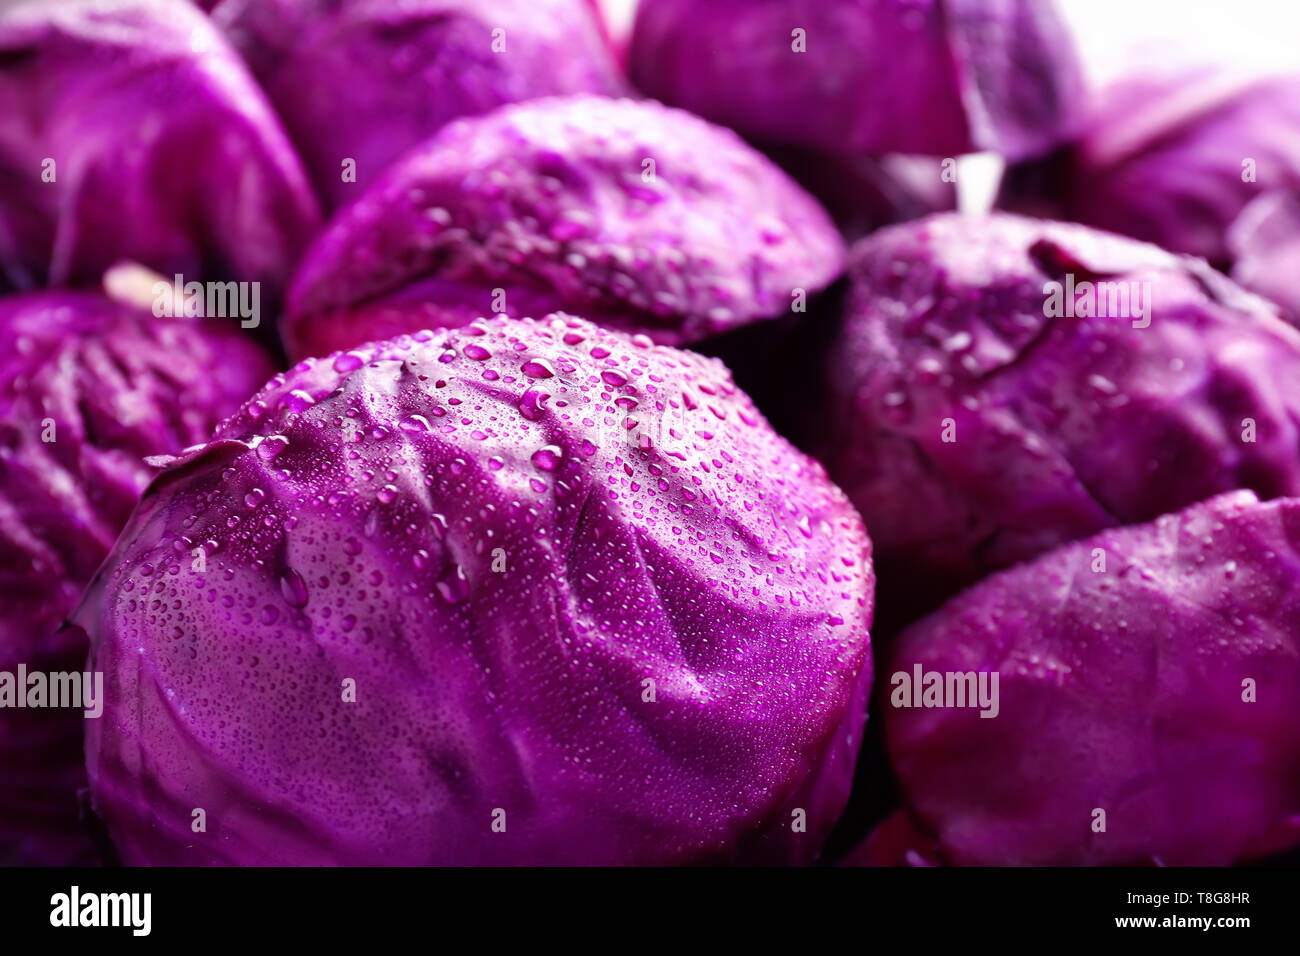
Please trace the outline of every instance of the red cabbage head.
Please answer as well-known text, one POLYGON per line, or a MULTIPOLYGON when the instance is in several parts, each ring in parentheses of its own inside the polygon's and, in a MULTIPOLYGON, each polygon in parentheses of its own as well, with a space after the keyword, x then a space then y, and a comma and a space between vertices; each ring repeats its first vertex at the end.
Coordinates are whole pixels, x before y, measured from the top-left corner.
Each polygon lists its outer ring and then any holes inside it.
POLYGON ((134 260, 170 278, 264 282, 264 300, 278 296, 304 243, 319 225, 319 211, 306 176, 274 112, 239 58, 201 12, 190 5, 162 0, 72 0, 6 4, 0 17, 0 290, 72 285, 96 286, 104 270, 121 260, 134 260))
MULTIPOLYGON (((88 293, 46 292, 0 298, 0 339, 7 344, 0 362, 0 671, 15 675, 20 663, 31 673, 83 671, 88 650, 83 635, 67 630, 55 633, 114 542, 149 479, 145 456, 172 453, 207 439, 220 419, 235 410, 272 370, 267 359, 235 330, 214 322, 155 318, 88 293)), ((0 719, 0 862, 63 863, 86 859, 77 821, 76 788, 84 783, 81 710, 3 708, 0 719)))
POLYGON ((301 358, 421 329, 464 325, 485 314, 535 315, 563 308, 607 326, 649 335, 661 344, 686 344, 763 319, 789 314, 840 274, 844 246, 825 211, 773 163, 729 131, 651 102, 575 96, 531 101, 451 124, 392 166, 365 195, 340 212, 309 250, 294 280, 285 335, 290 355, 301 358))
POLYGON ((91 634, 93 665, 105 671, 106 716, 92 727, 86 753, 94 805, 126 863, 343 864, 660 864, 725 859, 809 862, 846 802, 870 684, 869 629, 874 584, 868 540, 858 516, 820 468, 774 433, 718 362, 558 315, 547 320, 482 319, 458 330, 419 333, 302 363, 274 378, 202 448, 177 458, 150 487, 77 618, 91 634))
POLYGON ((1262 502, 1249 490, 1222 495, 1143 525, 1112 529, 986 579, 900 635, 882 678, 883 717, 889 753, 906 804, 920 831, 935 839, 940 862, 983 865, 1226 865, 1300 844, 1300 498, 1262 502), (970 707, 972 676, 981 700, 970 707))
POLYGON ((224 0, 213 10, 213 19, 240 51, 279 112, 328 208, 336 207, 360 195, 389 163, 456 117, 484 114, 499 106, 528 99, 571 93, 619 94, 626 91, 590 4, 582 0, 224 0))
POLYGON ((1046 153, 1073 132, 1082 83, 1072 42, 1052 0, 657 0, 639 5, 628 59, 632 82, 648 94, 766 142, 823 149, 840 154, 909 153, 946 156, 981 150, 994 150, 1014 160, 1046 153))
POLYGON ((1300 494, 1300 393, 1300 335, 1269 306, 1196 260, 1081 226, 996 215, 985 217, 942 215, 882 230, 853 247, 846 321, 830 358, 833 396, 820 456, 867 520, 881 561, 938 592, 1114 525, 1142 522, 1230 489, 1251 488, 1264 498, 1300 494))
POLYGON ((1250 202, 1268 193, 1300 190, 1300 142, 1286 132, 1300 126, 1300 75, 1255 75, 1235 70, 1201 70, 1154 76, 1130 76, 1102 89, 1089 111, 1079 142, 1069 147, 1045 169, 1015 171, 1004 203, 1018 209, 1041 212, 1152 242, 1170 251, 1200 256, 1221 269, 1230 266, 1234 258, 1228 231, 1250 202))

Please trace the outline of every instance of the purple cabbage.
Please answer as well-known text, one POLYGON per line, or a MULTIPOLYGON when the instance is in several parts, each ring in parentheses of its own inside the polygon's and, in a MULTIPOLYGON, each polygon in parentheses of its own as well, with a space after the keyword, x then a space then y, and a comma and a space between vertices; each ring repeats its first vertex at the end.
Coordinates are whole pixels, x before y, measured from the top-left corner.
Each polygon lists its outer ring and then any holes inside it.
POLYGON ((1300 190, 1300 139, 1284 133, 1300 126, 1300 76, 1254 76, 1234 71, 1201 71, 1157 77, 1132 77, 1105 88, 1091 110, 1081 140, 1052 161, 1048 169, 1016 172, 1010 178, 1003 204, 1014 209, 1044 213, 1139 238, 1169 250, 1203 257, 1217 267, 1228 268, 1233 257, 1228 238, 1230 227, 1250 202, 1265 193, 1300 190))
POLYGON ((246 60, 278 110, 309 168, 317 190, 331 209, 357 197, 396 158, 455 118, 486 113, 501 105, 544 96, 578 93, 617 95, 626 91, 590 5, 582 0, 222 0, 212 16, 246 60), (345 179, 344 164, 350 158, 355 167, 345 179))
POLYGON ((1265 194, 1252 201, 1234 221, 1228 235, 1228 248, 1233 261, 1232 276, 1237 282, 1276 303, 1291 322, 1300 326, 1300 191, 1288 192, 1279 191, 1265 194))
POLYGON ((365 195, 341 211, 308 251, 293 281, 284 332, 289 353, 298 359, 426 328, 461 326, 489 312, 532 316, 563 308, 610 327, 649 335, 661 344, 687 344, 762 319, 791 314, 801 300, 834 281, 842 266, 843 244, 823 209, 772 163, 733 134, 685 113, 647 102, 580 96, 539 100, 504 108, 486 117, 457 121, 394 165, 365 195))
POLYGON ((106 714, 90 728, 87 754, 93 805, 127 864, 447 864, 668 863, 728 859, 809 862, 846 802, 870 684, 869 626, 874 594, 869 542, 859 517, 821 469, 774 433, 718 362, 557 315, 545 321, 486 318, 459 330, 425 332, 303 363, 273 379, 201 449, 178 458, 152 484, 76 618, 91 634, 93 665, 106 673, 106 714))
POLYGON ((122 259, 138 262, 168 276, 265 282, 264 299, 273 300, 302 248, 319 223, 319 211, 300 164, 272 110, 241 62, 200 11, 187 4, 156 0, 68 1, 59 3, 25 2, 0 9, 0 291, 50 286, 97 285, 104 270, 122 259))
MULTIPOLYGON (((234 410, 271 371, 267 359, 235 331, 219 324, 155 318, 86 293, 46 292, 0 298, 0 337, 8 344, 0 364, 0 671, 14 674, 20 662, 31 672, 82 671, 88 654, 84 637, 71 630, 55 633, 125 523, 149 477, 144 456, 174 452, 208 438, 219 420, 234 410)), ((63 863, 86 860, 89 850, 78 824, 76 787, 84 784, 81 710, 0 709, 0 862, 63 863)))
POLYGON ((1300 844, 1300 499, 1262 503, 1248 490, 1226 494, 1141 526, 1114 529, 983 581, 901 635, 881 680, 892 684, 883 717, 891 760, 919 832, 933 835, 943 862, 985 865, 1224 865, 1300 844), (955 675, 982 674, 988 688, 997 674, 996 717, 957 703, 955 675), (932 707, 897 675, 915 676, 918 666, 932 707))
POLYGON ((995 150, 1015 160, 1041 154, 1063 141, 1073 128, 1081 78, 1070 38, 1051 0, 658 0, 639 5, 629 56, 630 77, 645 93, 767 142, 826 149, 836 153, 910 153, 946 156, 979 150, 995 150))
POLYGON ((1171 256, 1155 247, 1077 226, 997 214, 989 217, 943 215, 879 231, 850 251, 847 316, 831 357, 832 402, 818 447, 830 473, 856 504, 872 532, 880 565, 904 572, 932 595, 1113 525, 1140 522, 1230 489, 1251 488, 1265 498, 1300 494, 1300 335, 1262 300, 1239 289, 1196 258, 1171 256))

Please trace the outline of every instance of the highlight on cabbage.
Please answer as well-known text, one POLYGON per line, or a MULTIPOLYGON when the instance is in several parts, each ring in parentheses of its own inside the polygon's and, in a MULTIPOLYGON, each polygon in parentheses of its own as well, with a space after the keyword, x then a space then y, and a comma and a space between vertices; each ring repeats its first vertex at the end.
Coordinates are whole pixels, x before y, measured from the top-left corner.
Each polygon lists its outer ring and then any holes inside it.
POLYGON ((1300 324, 1300 187, 1293 191, 1277 191, 1264 194, 1245 207, 1230 228, 1227 239, 1230 256, 1233 261, 1232 276, 1237 282, 1274 302, 1292 324, 1300 324))

